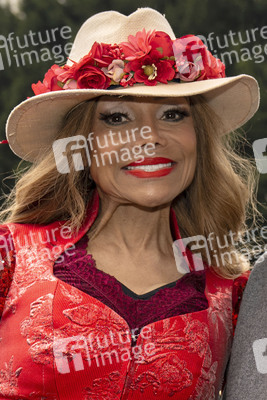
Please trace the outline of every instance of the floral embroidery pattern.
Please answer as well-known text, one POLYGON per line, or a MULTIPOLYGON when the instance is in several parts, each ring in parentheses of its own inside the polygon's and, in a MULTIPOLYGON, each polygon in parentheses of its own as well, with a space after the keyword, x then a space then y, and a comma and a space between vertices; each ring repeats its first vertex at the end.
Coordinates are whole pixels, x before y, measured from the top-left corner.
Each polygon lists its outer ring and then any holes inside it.
POLYGON ((197 353, 200 357, 207 356, 207 346, 209 338, 209 331, 207 325, 197 320, 193 320, 190 315, 182 316, 184 321, 186 325, 183 331, 185 335, 185 339, 187 343, 187 347, 188 351, 193 353, 197 353))
POLYGON ((114 313, 110 310, 104 309, 104 313, 101 307, 94 304, 91 303, 78 306, 74 308, 64 310, 63 313, 70 321, 70 322, 60 329, 67 333, 76 332, 81 334, 86 332, 89 333, 91 328, 95 335, 101 334, 100 335, 108 334, 112 330, 120 332, 124 330, 125 324, 119 322, 117 318, 114 317, 114 313))
POLYGON ((210 293, 210 306, 208 312, 210 319, 214 326, 217 337, 219 336, 219 320, 225 328, 227 335, 228 339, 232 337, 232 323, 231 325, 232 319, 232 293, 230 289, 226 289, 222 290, 222 288, 218 287, 216 289, 216 293, 210 293))
POLYGON ((41 275, 42 280, 51 281, 56 281, 56 279, 51 273, 51 266, 46 262, 39 255, 39 247, 32 247, 20 249, 16 254, 16 265, 23 265, 23 268, 16 268, 13 274, 12 287, 12 291, 9 292, 5 300, 5 307, 14 314, 16 311, 17 303, 19 298, 31 287, 39 280, 41 275))
MULTIPOLYGON (((51 281, 56 281, 56 279, 51 273, 51 267, 50 262, 45 262, 44 258, 40 256, 41 252, 43 248, 39 246, 32 246, 28 248, 24 247, 17 252, 17 263, 23 265, 23 268, 16 269, 14 277, 16 284, 19 289, 19 296, 24 293, 30 287, 36 283, 36 281, 40 281, 40 277, 42 277, 42 280, 51 281)), ((50 254, 49 250, 47 253, 47 261, 50 254)))
POLYGON ((134 391, 139 390, 142 394, 147 387, 152 386, 153 393, 157 396, 160 392, 167 393, 169 397, 173 396, 177 392, 179 392, 188 387, 192 385, 193 377, 192 373, 186 368, 187 364, 184 360, 180 360, 178 356, 174 353, 172 353, 167 355, 162 353, 162 355, 148 370, 138 375, 134 380, 134 382, 129 385, 129 389, 134 391))
POLYGON ((81 302, 83 298, 81 294, 77 291, 75 287, 71 286, 70 289, 65 286, 61 285, 60 288, 61 292, 67 299, 73 303, 77 304, 81 302))
MULTIPOLYGON (((103 313, 101 309, 95 305, 89 304, 81 305, 72 309, 67 309, 62 313, 71 321, 64 325, 59 329, 52 329, 52 322, 51 318, 52 312, 52 305, 54 296, 50 293, 39 298, 30 305, 30 315, 21 322, 21 335, 27 338, 27 343, 30 345, 29 352, 34 362, 42 364, 48 364, 53 363, 54 357, 53 350, 54 338, 59 344, 61 339, 89 336, 91 332, 93 334, 90 338, 90 344, 92 352, 99 353, 103 348, 107 358, 109 353, 115 346, 117 351, 121 351, 125 350, 125 343, 130 343, 129 335, 125 332, 124 325, 119 323, 110 312, 103 313), (115 335, 116 331, 120 336, 120 340, 115 335), (109 340, 111 333, 112 332, 113 337, 109 340)), ((67 349, 61 354, 71 360, 74 356, 67 349)), ((83 354, 83 358, 87 359, 86 351, 79 345, 79 351, 83 354)))
MULTIPOLYGON (((154 333, 155 350, 154 355, 145 360, 145 364, 150 364, 149 371, 141 372, 138 370, 143 368, 139 365, 133 372, 129 379, 129 389, 134 391, 138 390, 143 393, 146 387, 151 386, 154 394, 157 395, 163 391, 171 397, 176 393, 192 385, 193 381, 193 375, 190 369, 190 365, 179 357, 177 351, 181 350, 191 353, 197 354, 202 360, 201 372, 196 384, 195 389, 189 400, 215 400, 216 392, 215 385, 218 366, 218 361, 213 361, 212 353, 209 342, 210 338, 208 324, 195 319, 189 314, 180 316, 185 324, 183 328, 174 320, 163 320, 163 328, 160 334, 154 333)), ((215 310, 217 313, 217 307, 221 307, 220 310, 226 310, 221 317, 216 314, 211 320, 211 324, 217 326, 218 319, 227 325, 231 319, 228 307, 230 291, 226 290, 226 295, 218 290, 215 295, 211 295, 215 310)), ((186 360, 190 360, 192 358, 187 356, 186 360)))
MULTIPOLYGON (((167 393, 170 397, 193 384, 193 376, 187 362, 179 358, 178 350, 185 350, 190 352, 194 352, 202 356, 207 347, 208 333, 208 329, 206 325, 198 321, 192 320, 191 331, 189 326, 182 327, 177 320, 172 321, 167 319, 162 321, 163 325, 160 334, 155 331, 153 337, 153 342, 155 346, 154 354, 145 359, 145 364, 149 364, 149 371, 139 372, 142 367, 137 367, 129 387, 132 391, 139 390, 143 392, 148 386, 152 386, 153 393, 156 395, 160 392, 167 393), (191 343, 195 340, 196 344, 191 343)), ((181 316, 183 320, 188 318, 185 316, 181 316)))
POLYGON ((218 363, 216 360, 212 365, 212 354, 211 349, 209 343, 209 334, 208 325, 200 322, 200 321, 193 319, 191 315, 186 315, 181 317, 186 324, 184 330, 185 336, 188 341, 188 345, 187 348, 190 353, 197 353, 199 357, 203 358, 201 373, 198 379, 195 389, 194 394, 190 396, 189 400, 215 400, 215 388, 214 384, 216 380, 216 374, 218 363))
POLYGON ((216 360, 211 366, 209 370, 207 371, 206 372, 204 368, 202 368, 200 377, 199 378, 195 389, 196 395, 190 396, 189 400, 215 400, 215 387, 214 385, 216 381, 216 373, 218 365, 218 363, 216 360))
POLYGON ((85 395, 84 400, 113 400, 120 399, 121 390, 117 382, 120 378, 120 374, 118 370, 110 373, 107 377, 99 378, 94 379, 92 387, 87 387, 84 389, 85 395))
POLYGON ((53 363, 52 349, 53 339, 53 331, 51 328, 51 319, 53 295, 49 293, 39 298, 31 304, 30 309, 30 316, 25 319, 21 322, 21 334, 25 337, 27 337, 27 342, 30 346, 29 351, 33 361, 37 363, 46 364, 53 363))
POLYGON ((13 364, 14 356, 12 356, 9 362, 4 364, 5 365, 5 369, 1 369, 0 372, 0 394, 4 396, 9 395, 7 396, 11 396, 18 395, 18 380, 19 376, 22 371, 21 367, 19 368, 15 371, 13 371, 13 364))
MULTIPOLYGON (((130 347, 130 333, 125 332, 125 325, 116 319, 112 310, 106 309, 102 310, 99 306, 90 303, 88 304, 84 304, 74 308, 64 310, 63 314, 71 321, 60 328, 55 330, 54 333, 57 340, 61 338, 69 338, 77 336, 87 337, 87 345, 90 349, 90 353, 102 359, 102 357, 107 357, 115 347, 119 359, 123 359, 123 352, 125 352, 125 346, 130 347)), ((84 353, 84 358, 88 360, 88 356, 82 348, 80 351, 84 353)), ((73 357, 69 354, 70 357, 73 357)))

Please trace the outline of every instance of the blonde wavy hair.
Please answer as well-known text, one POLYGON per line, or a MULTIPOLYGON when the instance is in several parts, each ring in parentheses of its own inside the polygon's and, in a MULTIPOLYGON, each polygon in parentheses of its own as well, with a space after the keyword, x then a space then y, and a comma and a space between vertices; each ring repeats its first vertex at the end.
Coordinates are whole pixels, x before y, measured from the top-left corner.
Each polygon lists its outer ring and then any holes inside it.
MULTIPOLYGON (((222 124, 218 117, 208 105, 202 95, 187 97, 190 104, 197 138, 197 164, 194 179, 188 188, 174 199, 172 204, 177 218, 182 238, 201 235, 207 238, 210 233, 214 233, 217 242, 208 246, 209 253, 205 248, 198 250, 207 263, 211 257, 211 264, 220 276, 232 279, 250 268, 249 262, 245 260, 234 244, 224 240, 230 231, 242 236, 247 229, 246 221, 250 217, 255 227, 256 217, 261 214, 257 211, 256 191, 259 177, 255 166, 240 153, 239 145, 247 142, 236 133, 221 136, 218 131, 222 124), (235 255, 229 259, 224 259, 223 266, 218 260, 224 253, 235 255), (222 248, 220 243, 226 244, 222 248)), ((9 195, 5 196, 5 201, 1 208, 0 215, 1 223, 29 223, 47 225, 55 221, 66 220, 69 227, 75 231, 79 230, 85 218, 87 206, 90 201, 95 185, 90 176, 88 164, 82 171, 76 171, 73 165, 70 166, 71 172, 66 174, 58 173, 53 152, 50 148, 45 150, 38 162, 15 173, 16 183, 9 195)), ((73 108, 66 116, 56 138, 59 139, 90 132, 98 98, 86 101, 73 108)))

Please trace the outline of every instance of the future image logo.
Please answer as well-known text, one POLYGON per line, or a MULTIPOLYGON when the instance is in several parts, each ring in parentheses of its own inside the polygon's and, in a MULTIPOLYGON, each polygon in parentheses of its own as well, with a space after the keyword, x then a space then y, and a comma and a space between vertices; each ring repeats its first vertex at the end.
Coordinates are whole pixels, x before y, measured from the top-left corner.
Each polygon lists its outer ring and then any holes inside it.
POLYGON ((75 171, 79 171, 84 170, 86 166, 91 167, 91 155, 97 167, 101 166, 112 165, 114 160, 117 163, 135 160, 142 163, 145 157, 151 157, 155 155, 155 143, 147 141, 153 136, 149 135, 152 131, 150 126, 142 126, 144 127, 127 130, 123 133, 110 130, 108 134, 102 135, 101 139, 91 131, 86 138, 82 135, 78 135, 67 138, 58 139, 54 141, 52 146, 55 160, 58 171, 63 174, 70 173, 70 165, 73 164, 75 171), (142 141, 146 141, 145 145, 136 144, 133 146, 122 147, 122 145, 135 143, 140 137, 142 141), (98 152, 98 151, 106 148, 108 151, 98 152), (108 150, 111 145, 112 150, 108 150))
POLYGON ((69 54, 72 46, 68 41, 64 46, 58 43, 71 38, 71 28, 68 26, 64 26, 60 28, 57 27, 43 32, 34 32, 31 30, 22 36, 15 36, 15 32, 10 32, 8 36, 0 35, 0 70, 3 70, 12 66, 13 65, 17 67, 24 66, 30 64, 43 62, 54 61, 61 64, 69 54), (45 47, 49 44, 54 44, 53 46, 45 47))
POLYGON ((267 338, 260 338, 262 339, 255 340, 253 343, 253 350, 257 369, 259 373, 263 374, 267 374, 267 338))
MULTIPOLYGON (((186 251, 188 244, 192 243, 190 250, 196 250, 205 249, 208 261, 211 262, 207 243, 207 239, 202 235, 198 235, 190 237, 181 239, 174 241, 172 245, 177 269, 181 273, 187 273, 191 271, 189 267, 190 263, 187 256, 186 251)), ((202 257, 201 252, 196 253, 192 253, 192 258, 194 270, 197 271, 204 270, 204 266, 202 257)))
POLYGON ((60 173, 65 174, 70 172, 70 168, 71 160, 72 159, 75 171, 79 171, 83 170, 87 164, 90 168, 91 161, 86 139, 83 135, 77 135, 67 138, 59 139, 53 142, 53 150, 55 158, 57 168, 60 173))
POLYGON ((253 147, 254 155, 256 163, 257 168, 259 172, 263 174, 267 173, 267 138, 262 138, 264 139, 259 139, 253 142, 253 147))

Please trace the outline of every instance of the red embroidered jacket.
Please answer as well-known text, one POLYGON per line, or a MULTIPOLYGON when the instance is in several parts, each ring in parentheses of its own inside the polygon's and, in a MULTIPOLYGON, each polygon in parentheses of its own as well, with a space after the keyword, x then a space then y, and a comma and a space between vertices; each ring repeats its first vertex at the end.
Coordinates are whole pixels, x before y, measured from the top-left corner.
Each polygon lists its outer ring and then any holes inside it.
POLYGON ((233 334, 232 317, 232 296, 234 281, 220 278, 209 268, 206 272, 206 287, 205 292, 209 305, 205 310, 168 318, 144 326, 139 335, 135 346, 131 346, 131 333, 127 322, 118 314, 100 301, 56 278, 53 274, 53 265, 58 256, 77 242, 88 230, 96 218, 99 198, 96 194, 88 211, 86 221, 78 234, 67 238, 61 221, 46 226, 7 224, 12 236, 16 254, 16 265, 11 285, 4 306, 0 327, 0 400, 12 399, 17 400, 27 399, 50 400, 143 400, 171 398, 175 400, 216 400, 221 388, 226 365, 229 357, 233 334))

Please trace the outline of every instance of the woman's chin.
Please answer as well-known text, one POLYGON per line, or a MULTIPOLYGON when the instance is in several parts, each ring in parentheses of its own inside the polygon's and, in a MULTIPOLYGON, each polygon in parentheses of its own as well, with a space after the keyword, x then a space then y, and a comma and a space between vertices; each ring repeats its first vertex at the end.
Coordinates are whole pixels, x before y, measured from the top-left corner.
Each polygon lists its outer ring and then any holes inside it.
POLYGON ((171 195, 168 193, 160 192, 162 193, 156 192, 158 193, 140 193, 138 196, 135 192, 135 194, 132 198, 132 202, 140 206, 153 209, 152 208, 164 206, 167 204, 170 204, 177 195, 178 194, 171 195))

